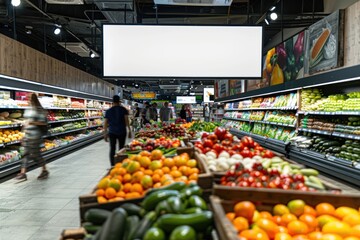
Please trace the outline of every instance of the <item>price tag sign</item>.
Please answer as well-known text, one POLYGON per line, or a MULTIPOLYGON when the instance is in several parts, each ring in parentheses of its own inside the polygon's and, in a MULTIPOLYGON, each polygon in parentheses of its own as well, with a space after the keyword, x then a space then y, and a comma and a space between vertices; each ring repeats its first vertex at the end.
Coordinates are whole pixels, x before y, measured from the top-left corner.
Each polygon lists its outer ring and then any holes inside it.
POLYGON ((337 159, 333 156, 327 156, 327 159, 330 161, 335 161, 337 159))

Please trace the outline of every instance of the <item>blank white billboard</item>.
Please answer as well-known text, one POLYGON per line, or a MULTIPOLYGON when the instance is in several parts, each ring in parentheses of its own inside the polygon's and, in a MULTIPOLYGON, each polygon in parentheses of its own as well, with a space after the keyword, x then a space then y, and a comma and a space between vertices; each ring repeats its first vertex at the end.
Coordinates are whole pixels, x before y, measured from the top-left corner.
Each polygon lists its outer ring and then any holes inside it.
POLYGON ((176 99, 176 103, 179 104, 192 104, 196 103, 196 97, 194 96, 177 96, 176 99))
POLYGON ((262 54, 262 27, 256 26, 181 26, 125 25, 103 25, 103 53, 104 77, 182 77, 205 78, 261 78, 262 54))

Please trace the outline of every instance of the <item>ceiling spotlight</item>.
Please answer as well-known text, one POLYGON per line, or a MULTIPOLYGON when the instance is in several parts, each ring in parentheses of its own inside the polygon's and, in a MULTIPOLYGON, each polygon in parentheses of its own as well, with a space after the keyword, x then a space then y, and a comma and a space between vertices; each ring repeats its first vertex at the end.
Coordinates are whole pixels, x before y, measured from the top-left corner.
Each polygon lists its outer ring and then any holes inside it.
POLYGON ((270 15, 271 20, 275 20, 279 17, 278 16, 276 12, 272 12, 270 15))
POLYGON ((203 85, 203 82, 200 82, 201 85, 203 85))
POLYGON ((11 2, 12 6, 17 7, 21 4, 21 0, 11 0, 11 2))
POLYGON ((269 21, 265 18, 265 22, 268 26, 269 25, 269 21))
POLYGON ((92 51, 90 51, 90 56, 91 58, 95 58, 96 56, 96 54, 92 51))
POLYGON ((137 88, 140 86, 137 84, 134 85, 136 89, 137 88))
POLYGON ((126 88, 126 84, 125 86, 123 83, 122 88, 126 88))
POLYGON ((273 6, 268 10, 273 11, 276 9, 276 6, 273 6))
POLYGON ((29 29, 27 29, 26 32, 26 34, 30 35, 31 33, 32 35, 32 31, 29 29))
POLYGON ((61 33, 61 29, 58 27, 57 26, 54 30, 54 33, 55 35, 59 35, 61 33))

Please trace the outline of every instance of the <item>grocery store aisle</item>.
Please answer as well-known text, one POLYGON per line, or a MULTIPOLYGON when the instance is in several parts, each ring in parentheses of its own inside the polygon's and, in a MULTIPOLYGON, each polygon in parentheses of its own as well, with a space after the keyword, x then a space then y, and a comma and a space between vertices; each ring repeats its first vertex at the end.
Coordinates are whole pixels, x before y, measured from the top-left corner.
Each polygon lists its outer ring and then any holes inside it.
POLYGON ((47 240, 58 239, 62 230, 66 228, 79 227, 79 208, 78 199, 79 195, 90 193, 93 188, 101 177, 106 173, 106 169, 110 167, 108 152, 108 142, 100 141, 80 150, 72 153, 47 165, 50 172, 50 177, 44 181, 37 180, 40 170, 39 168, 27 173, 28 181, 17 183, 13 179, 0 184, 0 240, 10 239, 23 240, 47 240))

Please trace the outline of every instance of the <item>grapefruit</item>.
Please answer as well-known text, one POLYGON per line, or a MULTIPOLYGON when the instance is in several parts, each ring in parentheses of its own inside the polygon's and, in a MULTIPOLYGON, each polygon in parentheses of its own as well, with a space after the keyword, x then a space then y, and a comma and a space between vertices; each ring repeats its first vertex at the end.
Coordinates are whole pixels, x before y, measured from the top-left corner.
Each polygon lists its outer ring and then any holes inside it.
POLYGON ((251 202, 247 201, 243 201, 238 203, 237 203, 234 208, 234 211, 237 217, 241 216, 242 217, 246 218, 249 221, 251 221, 253 218, 255 210, 255 205, 251 202))
POLYGON ((115 179, 111 179, 108 186, 115 189, 117 191, 119 191, 120 190, 122 186, 120 181, 118 180, 120 179, 113 178, 115 179))
POLYGON ((359 214, 357 210, 353 208, 347 207, 340 207, 336 209, 334 215, 340 219, 342 219, 346 216, 352 214, 359 214))
POLYGON ((154 160, 156 161, 152 161, 149 167, 152 171, 156 171, 154 170, 158 169, 162 168, 162 162, 158 160, 154 160))
POLYGON ((141 180, 141 184, 145 190, 146 189, 151 188, 153 185, 153 180, 151 176, 147 175, 145 175, 141 180))
POLYGON ((327 222, 323 227, 322 230, 323 233, 327 233, 336 234, 342 237, 344 237, 349 236, 352 230, 350 226, 346 223, 338 221, 327 222))
POLYGON ((290 212, 287 206, 286 206, 282 204, 278 204, 274 206, 273 209, 273 215, 276 215, 281 216, 285 214, 290 213, 290 212))
POLYGON ((290 212, 291 213, 298 217, 299 216, 303 214, 304 212, 304 208, 306 204, 305 203, 303 200, 293 200, 287 203, 289 204, 287 206, 290 212))
POLYGON ((110 182, 110 179, 108 178, 104 178, 101 180, 100 181, 97 186, 99 189, 103 189, 105 190, 108 186, 110 182))

